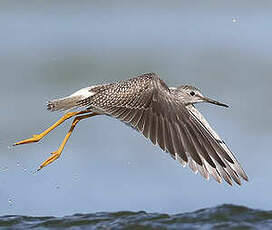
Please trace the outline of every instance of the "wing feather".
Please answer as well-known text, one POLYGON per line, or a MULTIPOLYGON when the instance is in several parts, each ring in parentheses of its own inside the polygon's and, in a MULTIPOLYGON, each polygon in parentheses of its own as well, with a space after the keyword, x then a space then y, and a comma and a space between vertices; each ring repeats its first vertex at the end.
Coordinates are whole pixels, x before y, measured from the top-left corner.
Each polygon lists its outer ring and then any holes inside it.
POLYGON ((117 96, 116 102, 111 102, 111 106, 103 108, 106 114, 113 116, 129 124, 140 132, 154 144, 158 144, 162 150, 169 152, 173 158, 179 161, 183 165, 187 164, 195 173, 199 172, 204 178, 208 179, 210 174, 217 182, 221 183, 223 178, 228 184, 232 185, 232 180, 238 184, 242 184, 239 176, 246 180, 248 178, 237 160, 220 138, 210 126, 202 115, 191 105, 187 106, 173 94, 162 80, 155 74, 146 74, 129 81, 136 84, 135 88, 129 88, 133 92, 117 96), (136 88, 139 80, 145 86, 136 88), (127 97, 122 100, 122 96, 127 97), (122 103, 118 103, 121 99, 122 103))
POLYGON ((206 168, 205 164, 201 165, 203 166, 197 165, 197 167, 199 172, 204 178, 208 180, 209 178, 209 174, 207 169, 206 168))
POLYGON ((161 149, 165 151, 166 150, 164 138, 165 133, 164 129, 165 131, 164 124, 164 120, 161 114, 158 117, 158 143, 161 149))
POLYGON ((150 138, 150 139, 155 146, 157 143, 157 138, 158 122, 158 116, 154 114, 151 114, 150 119, 151 119, 150 123, 150 125, 151 123, 149 132, 150 138))
POLYGON ((138 124, 142 116, 143 112, 143 110, 135 109, 135 111, 134 115, 131 119, 130 124, 134 127, 138 126, 138 124))

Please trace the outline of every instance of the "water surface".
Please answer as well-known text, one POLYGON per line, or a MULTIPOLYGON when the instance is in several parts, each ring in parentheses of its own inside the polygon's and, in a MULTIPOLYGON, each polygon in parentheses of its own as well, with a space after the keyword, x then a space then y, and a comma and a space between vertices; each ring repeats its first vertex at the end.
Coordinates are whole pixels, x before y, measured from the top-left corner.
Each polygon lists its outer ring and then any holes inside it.
POLYGON ((145 230, 152 229, 152 230, 159 229, 210 229, 272 229, 272 211, 265 211, 247 208, 243 206, 227 205, 222 205, 216 207, 198 210, 194 212, 171 215, 159 213, 148 213, 143 211, 135 212, 124 211, 120 212, 103 212, 88 214, 76 214, 71 216, 57 217, 38 217, 9 215, 0 217, 0 228, 5 229, 25 229, 29 228, 42 229, 106 229, 110 230, 117 229, 124 229, 137 230, 141 229, 145 230))

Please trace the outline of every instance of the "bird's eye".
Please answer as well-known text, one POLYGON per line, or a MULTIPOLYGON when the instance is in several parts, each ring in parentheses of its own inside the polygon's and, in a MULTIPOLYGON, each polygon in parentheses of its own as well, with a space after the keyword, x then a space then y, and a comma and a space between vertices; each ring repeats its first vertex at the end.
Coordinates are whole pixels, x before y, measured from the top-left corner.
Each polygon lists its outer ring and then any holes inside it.
POLYGON ((193 92, 192 90, 190 93, 191 96, 194 96, 195 94, 194 90, 193 92))

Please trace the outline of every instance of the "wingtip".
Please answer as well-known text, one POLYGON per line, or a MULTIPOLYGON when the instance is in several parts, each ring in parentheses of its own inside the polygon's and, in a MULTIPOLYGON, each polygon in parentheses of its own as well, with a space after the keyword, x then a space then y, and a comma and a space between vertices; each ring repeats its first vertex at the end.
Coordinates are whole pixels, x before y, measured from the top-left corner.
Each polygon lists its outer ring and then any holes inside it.
POLYGON ((231 186, 233 186, 233 183, 231 179, 230 181, 225 181, 231 186))
POLYGON ((240 170, 238 172, 241 177, 246 181, 247 181, 248 183, 249 179, 247 175, 243 169, 242 169, 240 165, 240 170))
POLYGON ((249 182, 249 179, 247 175, 245 174, 243 178, 245 181, 249 182))

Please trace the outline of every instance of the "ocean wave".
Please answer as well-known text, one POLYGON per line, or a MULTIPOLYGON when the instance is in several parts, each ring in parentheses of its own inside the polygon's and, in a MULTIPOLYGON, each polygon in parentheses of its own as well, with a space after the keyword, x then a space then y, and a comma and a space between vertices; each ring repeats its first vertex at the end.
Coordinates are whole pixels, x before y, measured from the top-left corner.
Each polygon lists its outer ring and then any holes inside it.
POLYGON ((229 205, 224 204, 216 207, 198 210, 194 212, 171 215, 158 213, 148 213, 143 211, 135 212, 126 211, 118 212, 102 212, 90 214, 76 214, 71 216, 57 217, 38 217, 11 215, 0 217, 0 229, 83 229, 100 229, 115 230, 119 229, 136 230, 154 230, 171 229, 175 230, 190 229, 263 229, 272 229, 272 211, 265 211, 247 208, 243 206, 229 205))

